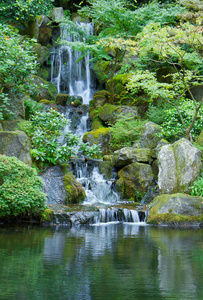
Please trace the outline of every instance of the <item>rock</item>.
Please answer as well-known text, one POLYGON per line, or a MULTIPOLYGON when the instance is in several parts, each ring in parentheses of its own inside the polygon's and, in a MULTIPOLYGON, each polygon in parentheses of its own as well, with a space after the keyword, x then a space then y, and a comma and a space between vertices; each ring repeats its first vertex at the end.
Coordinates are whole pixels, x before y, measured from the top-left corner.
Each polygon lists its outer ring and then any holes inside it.
POLYGON ((41 16, 36 17, 36 19, 32 21, 29 22, 29 33, 31 37, 35 38, 38 42, 44 46, 45 46, 51 42, 52 32, 52 30, 49 24, 51 21, 48 17, 44 15, 39 15, 41 16))
POLYGON ((151 166, 143 163, 139 163, 135 162, 137 163, 133 163, 126 166, 118 172, 119 179, 116 183, 116 186, 117 190, 120 194, 123 199, 128 199, 141 200, 143 194, 147 191, 149 186, 153 184, 153 180, 154 178, 152 172, 151 166))
POLYGON ((47 46, 46 48, 46 46, 42 46, 42 45, 38 43, 36 44, 35 45, 35 51, 37 55, 37 60, 39 64, 43 64, 46 60, 47 61, 50 55, 50 51, 51 45, 47 46))
POLYGON ((111 129, 102 127, 103 128, 101 128, 85 133, 83 137, 83 142, 87 143, 87 141, 90 145, 97 144, 97 145, 100 144, 101 146, 101 151, 102 155, 106 155, 111 153, 111 148, 110 144, 111 136, 110 130, 111 129))
POLYGON ((23 120, 15 119, 17 120, 7 120, 1 121, 2 129, 2 131, 14 131, 19 130, 19 123, 20 121, 23 122, 23 120))
POLYGON ((112 178, 113 168, 111 161, 103 161, 99 162, 99 170, 102 175, 104 175, 105 179, 110 180, 112 178))
POLYGON ((55 167, 50 167, 46 170, 42 176, 41 176, 44 183, 43 191, 47 194, 47 203, 50 204, 65 204, 65 205, 69 203, 78 203, 84 200, 85 196, 85 191, 82 187, 82 185, 78 182, 76 180, 72 173, 62 166, 53 166, 55 167))
POLYGON ((153 149, 157 146, 158 142, 162 139, 158 137, 157 138, 157 133, 160 133, 161 129, 162 128, 158 125, 152 122, 147 122, 144 126, 141 138, 140 139, 140 147, 146 148, 153 149))
POLYGON ((57 7, 53 8, 53 9, 49 16, 51 20, 56 21, 54 22, 59 22, 64 19, 64 12, 62 7, 57 7))
POLYGON ((43 99, 51 100, 55 100, 56 94, 57 96, 57 91, 56 87, 52 83, 45 80, 37 76, 33 76, 33 84, 36 88, 37 89, 37 93, 34 99, 38 101, 38 102, 43 99))
POLYGON ((159 169, 158 180, 159 189, 161 194, 170 194, 180 192, 187 192, 189 187, 198 176, 200 175, 202 163, 201 160, 201 151, 195 147, 187 140, 183 138, 171 145, 166 145, 162 147, 158 155, 158 165, 159 169))
MULTIPOLYGON (((14 119, 24 119, 25 117, 25 109, 24 104, 23 93, 19 91, 17 92, 13 89, 9 89, 11 90, 6 90, 7 95, 8 93, 8 98, 10 99, 8 108, 9 112, 3 110, 3 113, 4 119, 8 119, 8 117, 14 119)), ((0 107, 1 105, 2 104, 0 100, 0 107)))
POLYGON ((120 168, 137 161, 140 162, 149 162, 151 159, 151 151, 148 149, 143 149, 145 148, 140 149, 136 149, 131 147, 125 147, 121 149, 116 151, 115 151, 112 157, 112 163, 116 168, 120 168))
POLYGON ((101 91, 99 91, 95 93, 93 99, 93 103, 95 108, 99 108, 103 106, 107 103, 110 96, 110 93, 105 90, 101 91))
POLYGON ((65 204, 75 203, 79 203, 83 201, 85 198, 85 191, 80 183, 75 179, 74 175, 70 172, 69 172, 64 176, 64 180, 66 195, 66 199, 65 204))
POLYGON ((165 194, 157 196, 150 204, 151 207, 149 216, 147 218, 147 223, 155 223, 180 225, 181 224, 188 223, 192 224, 193 223, 201 222, 203 217, 203 197, 190 196, 185 194, 178 193, 176 194, 170 194, 172 195, 165 194))
POLYGON ((14 156, 18 158, 18 159, 31 166, 32 162, 30 152, 30 144, 29 140, 27 136, 24 132, 20 131, 1 131, 0 134, 0 154, 3 154, 7 156, 14 156))
POLYGON ((69 96, 68 94, 58 94, 56 97, 56 104, 59 105, 66 106, 66 104, 69 104, 69 99, 70 101, 69 96))
POLYGON ((122 115, 132 114, 136 120, 137 116, 138 118, 138 111, 136 107, 120 106, 109 104, 105 104, 104 107, 103 107, 100 109, 98 114, 100 119, 107 125, 112 124, 112 125, 116 123, 121 114, 122 115))

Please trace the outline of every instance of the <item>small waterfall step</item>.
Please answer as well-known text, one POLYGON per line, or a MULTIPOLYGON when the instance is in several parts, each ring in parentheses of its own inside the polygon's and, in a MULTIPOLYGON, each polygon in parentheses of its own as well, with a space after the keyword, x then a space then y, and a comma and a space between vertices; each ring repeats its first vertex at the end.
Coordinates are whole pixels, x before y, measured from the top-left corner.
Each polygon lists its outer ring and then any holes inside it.
POLYGON ((145 214, 144 212, 140 212, 136 210, 132 209, 123 208, 117 208, 113 207, 111 208, 102 208, 98 211, 100 211, 99 217, 95 221, 95 223, 103 223, 118 222, 125 223, 123 222, 130 223, 140 223, 145 221, 145 214))

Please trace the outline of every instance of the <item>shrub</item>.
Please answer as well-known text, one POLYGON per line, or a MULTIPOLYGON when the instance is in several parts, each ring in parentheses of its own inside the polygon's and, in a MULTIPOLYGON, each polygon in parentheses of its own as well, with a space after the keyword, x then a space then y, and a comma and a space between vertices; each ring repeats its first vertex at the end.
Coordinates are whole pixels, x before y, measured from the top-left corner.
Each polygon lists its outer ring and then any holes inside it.
POLYGON ((8 157, 0 154, 0 217, 13 216, 19 216, 19 217, 36 215, 35 216, 40 215, 46 207, 45 205, 46 197, 42 190, 43 183, 40 177, 37 176, 35 170, 19 160, 14 157, 8 157))
POLYGON ((114 148, 120 148, 128 146, 132 146, 140 137, 142 129, 145 123, 145 121, 137 120, 131 115, 129 114, 125 116, 121 115, 119 120, 111 127, 111 135, 112 133, 111 146, 114 148))
POLYGON ((199 196, 203 197, 203 172, 200 177, 196 180, 194 181, 192 186, 190 188, 191 192, 189 193, 194 196, 199 196))
POLYGON ((94 157, 94 152, 98 157, 99 147, 95 145, 91 147, 81 142, 80 137, 74 134, 70 131, 68 131, 64 134, 62 134, 62 130, 64 127, 69 125, 69 120, 66 119, 64 115, 51 108, 49 111, 35 112, 30 121, 24 122, 20 124, 22 130, 24 130, 30 138, 32 147, 31 154, 34 159, 40 162, 44 165, 49 164, 53 164, 53 165, 69 161, 70 157, 75 155, 80 152, 90 155, 92 157, 94 157))

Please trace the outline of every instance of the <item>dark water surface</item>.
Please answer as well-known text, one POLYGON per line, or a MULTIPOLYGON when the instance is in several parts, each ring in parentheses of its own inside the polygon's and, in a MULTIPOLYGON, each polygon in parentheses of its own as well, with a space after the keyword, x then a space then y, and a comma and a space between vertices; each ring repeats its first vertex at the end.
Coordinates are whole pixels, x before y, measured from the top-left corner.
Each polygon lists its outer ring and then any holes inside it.
POLYGON ((158 228, 147 226, 140 226, 129 224, 116 224, 112 225, 77 228, 21 228, 17 227, 9 228, 0 228, 0 300, 22 299, 31 300, 57 300, 61 299, 76 300, 110 300, 171 299, 175 300, 196 299, 203 299, 203 229, 184 229, 158 228))

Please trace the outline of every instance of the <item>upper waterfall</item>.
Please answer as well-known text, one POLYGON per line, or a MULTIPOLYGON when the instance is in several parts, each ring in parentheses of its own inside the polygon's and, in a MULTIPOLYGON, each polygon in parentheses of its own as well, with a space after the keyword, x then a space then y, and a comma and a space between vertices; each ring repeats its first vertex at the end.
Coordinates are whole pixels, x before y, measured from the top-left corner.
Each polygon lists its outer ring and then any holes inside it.
MULTIPOLYGON (((82 52, 72 48, 71 46, 64 44, 52 49, 51 63, 52 65, 51 77, 51 81, 56 87, 59 93, 65 93, 71 95, 75 95, 83 97, 83 104, 89 104, 89 102, 93 96, 93 83, 91 73, 90 58, 90 54, 87 52, 85 56, 81 59, 82 55, 82 52)), ((76 42, 79 40, 72 34, 70 34, 68 25, 62 25, 60 29, 60 39, 69 42, 76 42)), ((86 33, 86 34, 91 35, 93 34, 93 24, 89 23, 85 23, 81 22, 79 24, 86 33)))

